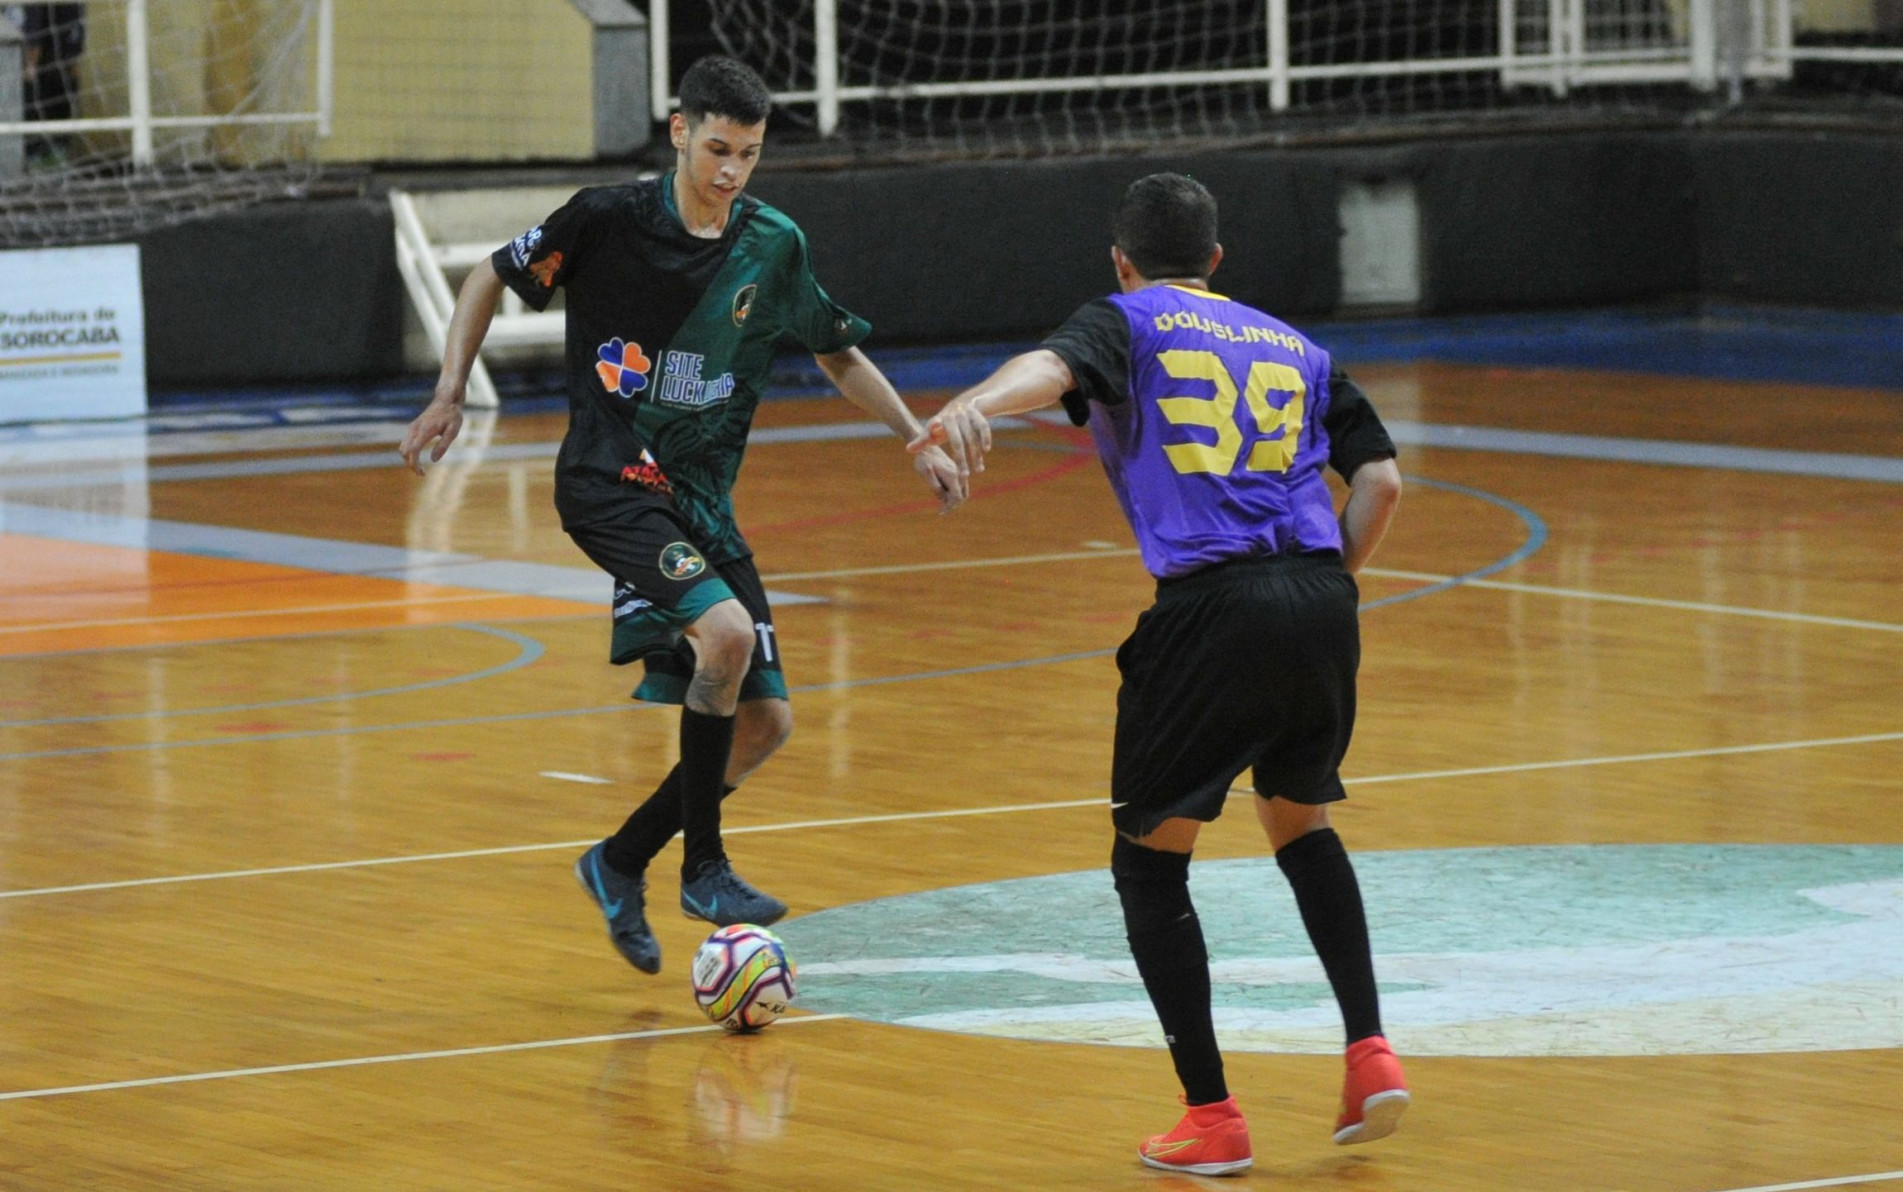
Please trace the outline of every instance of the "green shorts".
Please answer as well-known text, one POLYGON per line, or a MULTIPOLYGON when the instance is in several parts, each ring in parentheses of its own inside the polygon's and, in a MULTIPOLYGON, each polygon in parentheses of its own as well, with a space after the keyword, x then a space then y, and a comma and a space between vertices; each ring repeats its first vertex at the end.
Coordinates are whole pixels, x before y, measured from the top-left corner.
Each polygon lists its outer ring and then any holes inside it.
POLYGON ((641 658, 648 673, 632 697, 650 702, 682 704, 695 667, 694 653, 683 632, 716 603, 737 598, 753 619, 756 639, 751 664, 740 691, 741 701, 787 697, 787 689, 765 590, 750 556, 710 565, 673 508, 657 503, 628 518, 568 527, 571 538, 599 566, 614 578, 610 661, 618 666, 641 658))

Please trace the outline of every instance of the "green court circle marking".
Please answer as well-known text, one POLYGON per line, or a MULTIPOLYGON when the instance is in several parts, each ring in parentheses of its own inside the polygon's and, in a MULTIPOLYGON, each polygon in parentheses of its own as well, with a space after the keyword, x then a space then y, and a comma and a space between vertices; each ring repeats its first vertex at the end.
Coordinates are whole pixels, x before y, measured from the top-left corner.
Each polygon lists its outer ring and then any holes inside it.
MULTIPOLYGON (((1820 1051, 1903 1046, 1903 846, 1601 845, 1365 852, 1354 855, 1371 919, 1385 1024, 1399 1051, 1415 1055, 1574 1056, 1820 1051)), ((1123 941, 1121 917, 1107 871, 1086 871, 937 890, 835 908, 786 923, 781 932, 799 967, 800 1007, 902 1025, 1006 1037, 1158 1048, 1161 1037, 1123 941)), ((1190 883, 1210 947, 1218 1034, 1235 1052, 1332 1053, 1341 1049, 1339 1014, 1272 858, 1196 862, 1190 883)))

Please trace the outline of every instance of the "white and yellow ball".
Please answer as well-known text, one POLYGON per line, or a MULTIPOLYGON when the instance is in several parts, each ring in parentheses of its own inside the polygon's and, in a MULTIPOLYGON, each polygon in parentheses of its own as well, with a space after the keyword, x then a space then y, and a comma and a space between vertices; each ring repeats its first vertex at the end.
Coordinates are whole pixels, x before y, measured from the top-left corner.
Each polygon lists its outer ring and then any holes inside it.
POLYGON ((712 1021, 734 1032, 758 1031, 781 1017, 795 998, 795 968, 779 938, 765 928, 749 924, 737 924, 716 930, 698 949, 692 965, 692 979, 696 1001, 712 1021))

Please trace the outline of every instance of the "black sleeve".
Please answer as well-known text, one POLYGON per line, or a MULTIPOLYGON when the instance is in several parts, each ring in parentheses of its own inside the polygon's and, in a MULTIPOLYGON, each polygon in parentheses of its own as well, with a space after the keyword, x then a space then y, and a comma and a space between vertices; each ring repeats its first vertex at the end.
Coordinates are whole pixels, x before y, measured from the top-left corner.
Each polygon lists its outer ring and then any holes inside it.
POLYGON ((606 206, 594 190, 582 190, 540 224, 492 254, 491 262, 499 278, 536 312, 546 309, 557 287, 565 284, 591 245, 606 206))
POLYGON ((1077 387, 1063 395, 1063 403, 1072 423, 1081 426, 1088 422, 1090 400, 1109 406, 1122 403, 1128 398, 1131 345, 1131 332, 1126 314, 1106 297, 1083 305, 1040 345, 1062 357, 1072 374, 1077 387))
POLYGON ((1338 365, 1332 363, 1329 383, 1330 401, 1322 420, 1330 441, 1329 465, 1346 480, 1352 480, 1355 471, 1364 464, 1376 460, 1396 457, 1397 451, 1371 402, 1359 387, 1338 365))

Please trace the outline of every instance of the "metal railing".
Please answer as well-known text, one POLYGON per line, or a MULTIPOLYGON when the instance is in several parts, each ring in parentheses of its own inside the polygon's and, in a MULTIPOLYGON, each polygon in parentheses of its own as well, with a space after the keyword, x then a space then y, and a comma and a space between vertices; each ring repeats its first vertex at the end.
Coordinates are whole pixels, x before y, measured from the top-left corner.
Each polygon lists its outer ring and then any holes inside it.
MULTIPOLYGON (((1735 98, 1746 82, 1786 80, 1800 61, 1903 62, 1903 49, 1798 46, 1793 0, 1686 0, 1680 28, 1666 36, 1634 37, 1620 45, 1617 31, 1605 32, 1603 17, 1617 10, 1617 0, 1498 0, 1498 42, 1493 54, 1303 64, 1292 61, 1289 0, 1263 0, 1266 34, 1259 67, 1132 73, 1049 73, 1047 77, 936 79, 869 85, 842 82, 839 0, 812 0, 810 86, 775 91, 777 103, 813 106, 817 131, 829 137, 839 130, 842 104, 879 100, 918 100, 1224 84, 1262 84, 1272 113, 1301 110, 1296 84, 1332 80, 1495 72, 1503 88, 1541 88, 1563 96, 1574 88, 1626 84, 1679 84, 1700 93, 1729 88, 1735 98)), ((653 0, 650 6, 652 111, 658 121, 679 105, 669 83, 672 77, 670 0, 653 0)))
POLYGON ((127 114, 118 116, 0 122, 0 137, 95 132, 130 132, 130 159, 135 168, 148 169, 157 163, 156 135, 158 131, 264 125, 312 125, 320 138, 330 136, 334 104, 335 46, 333 0, 315 0, 315 46, 314 111, 188 115, 159 115, 154 112, 151 57, 150 0, 125 0, 125 13, 127 114))

